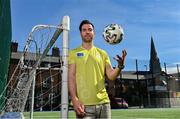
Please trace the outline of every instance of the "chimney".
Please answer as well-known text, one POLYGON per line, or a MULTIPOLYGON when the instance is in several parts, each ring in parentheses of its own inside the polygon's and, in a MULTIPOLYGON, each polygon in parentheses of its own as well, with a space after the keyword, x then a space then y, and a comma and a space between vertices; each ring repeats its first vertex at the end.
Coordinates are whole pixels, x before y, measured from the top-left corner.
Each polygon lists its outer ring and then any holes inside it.
POLYGON ((17 52, 18 47, 18 43, 14 42, 11 42, 11 52, 17 52))
POLYGON ((60 51, 58 47, 53 47, 52 50, 52 56, 57 57, 61 56, 60 55, 60 51))

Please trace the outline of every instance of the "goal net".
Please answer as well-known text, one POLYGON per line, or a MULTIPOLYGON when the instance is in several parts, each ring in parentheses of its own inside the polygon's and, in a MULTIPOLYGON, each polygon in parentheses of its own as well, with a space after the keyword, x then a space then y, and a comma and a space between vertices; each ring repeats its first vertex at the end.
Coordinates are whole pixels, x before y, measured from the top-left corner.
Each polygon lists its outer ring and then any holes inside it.
POLYGON ((67 78, 68 66, 67 68, 68 48, 68 42, 69 36, 68 38, 70 27, 70 21, 69 16, 64 16, 60 25, 56 26, 50 25, 38 25, 33 28, 29 35, 22 52, 12 53, 12 55, 14 63, 12 67, 10 65, 9 74, 9 80, 5 88, 1 94, 2 97, 7 90, 7 96, 3 97, 6 100, 0 105, 4 105, 0 113, 19 112, 30 111, 30 118, 33 118, 33 110, 39 111, 48 110, 61 110, 61 118, 67 118, 68 114, 68 97, 67 78), (62 43, 62 48, 61 50, 56 46, 62 43), (62 32, 62 40, 58 40, 58 39, 62 32), (62 51, 62 55, 60 55, 60 51, 62 51), (52 52, 52 54, 49 53, 52 52))

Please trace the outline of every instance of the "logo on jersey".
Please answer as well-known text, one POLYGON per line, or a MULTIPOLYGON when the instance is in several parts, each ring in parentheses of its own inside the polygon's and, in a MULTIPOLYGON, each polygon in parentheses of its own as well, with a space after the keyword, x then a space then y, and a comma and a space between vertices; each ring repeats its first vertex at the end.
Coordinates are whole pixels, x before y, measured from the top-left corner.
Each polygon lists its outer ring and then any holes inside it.
POLYGON ((77 57, 83 57, 84 55, 84 53, 77 53, 77 57))

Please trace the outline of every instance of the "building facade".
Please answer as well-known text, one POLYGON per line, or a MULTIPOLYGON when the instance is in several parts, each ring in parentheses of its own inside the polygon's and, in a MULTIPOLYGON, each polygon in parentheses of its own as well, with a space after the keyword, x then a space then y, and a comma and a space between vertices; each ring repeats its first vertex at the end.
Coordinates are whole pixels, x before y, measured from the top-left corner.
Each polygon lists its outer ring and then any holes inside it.
MULTIPOLYGON (((179 79, 179 74, 170 75, 165 72, 161 70, 160 62, 158 57, 156 51, 153 39, 151 39, 151 49, 149 67, 149 71, 123 71, 117 79, 118 80, 112 81, 106 80, 106 86, 109 96, 117 98, 122 98, 127 102, 129 107, 140 107, 138 108, 154 107, 159 108, 180 106, 180 85, 179 79)), ((49 110, 60 110, 61 98, 61 81, 62 77, 61 76, 62 72, 61 68, 62 64, 62 61, 60 53, 59 48, 55 47, 52 50, 52 54, 47 56, 42 62, 36 72, 35 98, 35 102, 34 107, 36 111, 49 110)), ((18 43, 12 43, 12 51, 9 70, 9 80, 14 72, 14 71, 17 66, 21 56, 22 56, 22 52, 18 51, 18 43)), ((9 84, 7 94, 10 96, 13 92, 18 80, 13 78, 9 84)), ((30 108, 29 106, 31 102, 31 89, 29 95, 27 102, 25 110, 29 110, 30 108)), ((17 71, 15 75, 22 73, 17 71)), ((30 53, 28 55, 34 55, 36 54, 30 53)))

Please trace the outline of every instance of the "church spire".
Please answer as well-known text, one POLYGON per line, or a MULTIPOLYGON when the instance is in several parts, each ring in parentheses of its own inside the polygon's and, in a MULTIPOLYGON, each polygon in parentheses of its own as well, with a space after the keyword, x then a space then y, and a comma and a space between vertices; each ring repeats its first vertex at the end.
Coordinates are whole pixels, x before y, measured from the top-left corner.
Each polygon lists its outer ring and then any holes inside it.
POLYGON ((153 38, 151 35, 151 46, 150 59, 150 71, 154 73, 160 73, 161 72, 161 68, 159 58, 158 58, 154 43, 153 38))

